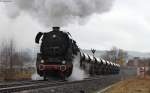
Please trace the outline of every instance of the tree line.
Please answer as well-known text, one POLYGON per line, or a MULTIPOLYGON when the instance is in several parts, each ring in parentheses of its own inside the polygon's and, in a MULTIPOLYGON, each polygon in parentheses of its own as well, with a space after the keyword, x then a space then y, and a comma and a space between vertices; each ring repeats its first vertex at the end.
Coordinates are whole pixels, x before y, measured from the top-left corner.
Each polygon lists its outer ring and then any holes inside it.
POLYGON ((111 49, 106 51, 101 57, 106 60, 116 63, 120 64, 121 65, 127 64, 126 63, 128 59, 128 53, 122 49, 120 49, 116 47, 112 47, 111 49))
POLYGON ((2 41, 0 45, 0 75, 2 79, 3 77, 3 80, 11 80, 16 76, 16 72, 20 72, 23 71, 23 67, 25 62, 29 62, 30 61, 31 63, 32 57, 25 51, 24 51, 17 49, 15 42, 13 39, 8 39, 3 41, 2 41))

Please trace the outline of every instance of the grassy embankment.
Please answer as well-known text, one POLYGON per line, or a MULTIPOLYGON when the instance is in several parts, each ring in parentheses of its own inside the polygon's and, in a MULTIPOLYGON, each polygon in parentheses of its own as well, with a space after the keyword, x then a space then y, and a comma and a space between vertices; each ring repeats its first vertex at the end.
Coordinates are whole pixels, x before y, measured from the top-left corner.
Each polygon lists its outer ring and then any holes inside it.
MULTIPOLYGON (((130 79, 122 81, 119 82, 110 88, 103 92, 104 93, 150 93, 150 77, 148 76, 147 76, 143 78, 139 77, 137 77, 130 79)), ((97 93, 101 93, 99 92, 94 92, 97 93)))

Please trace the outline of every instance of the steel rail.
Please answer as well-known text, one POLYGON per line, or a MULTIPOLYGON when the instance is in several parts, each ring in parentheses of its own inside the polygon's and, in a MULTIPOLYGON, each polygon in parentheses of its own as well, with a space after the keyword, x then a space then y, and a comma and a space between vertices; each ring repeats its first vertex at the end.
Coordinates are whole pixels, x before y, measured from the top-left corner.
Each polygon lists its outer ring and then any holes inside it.
POLYGON ((100 79, 104 79, 106 77, 100 77, 102 78, 98 77, 100 78, 88 78, 83 80, 77 81, 70 81, 56 82, 46 82, 35 84, 26 85, 18 86, 10 87, 2 88, 0 89, 0 93, 6 93, 17 92, 27 90, 37 89, 49 87, 55 87, 64 85, 69 84, 73 84, 80 83, 84 82, 89 81, 100 79))

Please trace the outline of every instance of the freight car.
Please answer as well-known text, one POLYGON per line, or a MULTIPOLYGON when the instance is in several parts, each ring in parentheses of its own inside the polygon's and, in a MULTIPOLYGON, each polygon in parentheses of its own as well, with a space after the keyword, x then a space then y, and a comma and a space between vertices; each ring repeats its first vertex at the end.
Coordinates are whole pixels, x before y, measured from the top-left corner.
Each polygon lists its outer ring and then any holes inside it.
POLYGON ((80 60, 81 58, 80 63, 80 65, 81 69, 82 69, 88 74, 91 76, 94 75, 104 75, 115 74, 119 74, 120 69, 120 65, 118 64, 107 61, 101 58, 97 58, 93 56, 91 56, 87 54, 83 53, 80 53, 80 60))
POLYGON ((47 77, 55 78, 64 79, 68 77, 72 74, 73 66, 73 60, 76 55, 80 53, 80 68, 82 69, 88 74, 92 76, 93 75, 101 75, 114 74, 118 74, 119 72, 119 65, 111 62, 106 61, 102 59, 91 56, 81 52, 76 43, 73 39, 72 39, 70 34, 66 32, 60 31, 60 27, 53 27, 53 30, 49 32, 45 33, 39 32, 36 37, 35 40, 35 42, 39 44, 40 39, 41 40, 40 53, 37 54, 37 58, 36 63, 37 73, 44 78, 46 81, 47 77))

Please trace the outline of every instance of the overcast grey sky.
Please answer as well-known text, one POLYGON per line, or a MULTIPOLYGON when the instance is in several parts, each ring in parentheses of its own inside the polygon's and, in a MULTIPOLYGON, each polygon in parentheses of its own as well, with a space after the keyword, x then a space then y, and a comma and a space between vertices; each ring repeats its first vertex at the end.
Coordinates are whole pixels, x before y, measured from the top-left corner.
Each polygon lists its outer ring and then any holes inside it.
MULTIPOLYGON (((122 49, 135 51, 150 52, 150 11, 149 13, 150 7, 150 0, 115 0, 112 6, 109 11, 102 13, 94 13, 87 18, 85 22, 86 23, 80 22, 73 22, 62 28, 63 30, 68 31, 72 34, 72 36, 77 42, 79 46, 79 47, 89 49, 94 48, 100 50, 109 49, 113 46, 117 46, 117 47, 122 49)), ((8 6, 7 5, 7 10, 4 2, 0 2, 0 39, 10 37, 14 37, 19 47, 29 48, 33 48, 35 35, 40 31, 45 32, 49 31, 52 28, 45 28, 37 19, 25 12, 24 11, 20 13, 20 15, 15 18, 11 18, 11 17, 15 17, 17 15, 18 11, 14 10, 15 11, 9 11, 9 13, 13 14, 14 15, 8 16, 8 6)))

